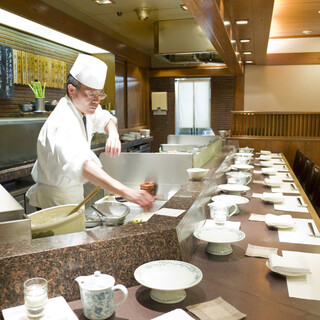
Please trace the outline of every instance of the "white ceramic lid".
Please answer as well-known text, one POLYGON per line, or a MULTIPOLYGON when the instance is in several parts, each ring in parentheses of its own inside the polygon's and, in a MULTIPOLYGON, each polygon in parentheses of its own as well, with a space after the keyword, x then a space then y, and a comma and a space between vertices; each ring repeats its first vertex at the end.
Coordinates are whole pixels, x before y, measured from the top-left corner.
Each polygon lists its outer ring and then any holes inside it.
POLYGON ((115 281, 113 277, 109 275, 103 274, 102 275, 100 271, 95 271, 93 275, 86 276, 80 277, 81 279, 79 285, 80 283, 81 288, 88 290, 94 290, 92 291, 98 290, 102 290, 110 287, 114 285, 115 281))

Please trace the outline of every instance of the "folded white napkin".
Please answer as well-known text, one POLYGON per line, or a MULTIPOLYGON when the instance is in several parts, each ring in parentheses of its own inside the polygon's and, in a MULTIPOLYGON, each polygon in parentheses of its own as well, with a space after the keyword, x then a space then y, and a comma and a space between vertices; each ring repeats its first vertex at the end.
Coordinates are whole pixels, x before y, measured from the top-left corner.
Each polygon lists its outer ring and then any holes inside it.
POLYGON ((271 167, 267 167, 265 168, 261 168, 262 175, 263 174, 274 175, 276 174, 278 170, 275 168, 271 167))
POLYGON ((266 185, 269 186, 273 187, 280 186, 284 183, 283 182, 281 179, 277 178, 268 178, 264 179, 266 185))
POLYGON ((285 215, 276 216, 278 215, 271 214, 267 213, 269 214, 266 214, 265 221, 268 226, 277 227, 293 227, 295 223, 291 215, 287 214, 285 215))
POLYGON ((272 167, 273 166, 273 162, 271 161, 260 161, 260 165, 264 167, 272 167))
POLYGON ((262 155, 264 154, 260 155, 259 159, 262 160, 271 160, 272 156, 271 158, 271 154, 269 155, 262 155))
POLYGON ((264 222, 265 220, 265 216, 267 215, 263 214, 259 214, 251 213, 250 218, 249 216, 249 221, 257 221, 262 222, 260 221, 264 222))
POLYGON ((275 193, 263 192, 261 200, 268 202, 277 203, 282 203, 284 201, 284 197, 282 193, 275 193))
POLYGON ((269 258, 269 265, 271 270, 275 272, 284 273, 288 273, 295 274, 293 273, 303 274, 310 273, 310 269, 308 265, 306 260, 301 256, 300 257, 296 256, 292 257, 286 256, 287 257, 282 257, 276 254, 271 254, 269 258))
POLYGON ((260 150, 260 154, 267 155, 271 154, 271 151, 265 150, 260 150))

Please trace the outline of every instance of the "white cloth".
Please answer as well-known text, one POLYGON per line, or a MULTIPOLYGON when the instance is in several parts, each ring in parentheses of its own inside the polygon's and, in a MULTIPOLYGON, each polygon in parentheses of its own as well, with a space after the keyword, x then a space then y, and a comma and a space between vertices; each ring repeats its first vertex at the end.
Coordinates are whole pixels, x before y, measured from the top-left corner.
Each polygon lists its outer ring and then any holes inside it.
POLYGON ((271 270, 276 272, 285 273, 289 272, 293 274, 296 273, 300 274, 302 273, 307 274, 305 273, 310 273, 310 269, 307 262, 302 256, 300 257, 282 257, 276 254, 271 254, 269 257, 269 262, 270 268, 271 270))
POLYGON ((265 217, 265 221, 268 226, 277 227, 293 227, 295 223, 291 215, 288 214, 284 215, 277 216, 277 215, 267 213, 265 217))
POLYGON ((55 205, 59 205, 73 203, 78 203, 75 200, 83 199, 83 194, 75 199, 75 190, 79 192, 85 180, 82 175, 83 166, 87 161, 91 160, 101 167, 101 162, 91 149, 91 138, 95 132, 104 133, 104 128, 111 119, 116 123, 115 118, 107 111, 102 109, 100 104, 93 115, 86 115, 87 121, 87 130, 85 130, 81 114, 73 104, 69 97, 65 96, 60 101, 41 129, 37 143, 37 152, 38 158, 32 170, 32 176, 36 184, 28 190, 27 195, 30 200, 30 204, 37 207, 46 208, 55 205))

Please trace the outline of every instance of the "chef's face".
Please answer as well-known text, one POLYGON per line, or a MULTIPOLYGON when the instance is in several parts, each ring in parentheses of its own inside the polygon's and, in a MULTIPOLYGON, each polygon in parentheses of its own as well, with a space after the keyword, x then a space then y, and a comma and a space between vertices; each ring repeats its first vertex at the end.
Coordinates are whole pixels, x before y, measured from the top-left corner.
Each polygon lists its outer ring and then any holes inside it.
POLYGON ((100 90, 93 89, 82 84, 80 84, 76 87, 69 83, 68 87, 69 91, 69 95, 73 103, 79 111, 83 114, 93 114, 98 106, 101 100, 105 98, 106 96, 102 89, 100 90))

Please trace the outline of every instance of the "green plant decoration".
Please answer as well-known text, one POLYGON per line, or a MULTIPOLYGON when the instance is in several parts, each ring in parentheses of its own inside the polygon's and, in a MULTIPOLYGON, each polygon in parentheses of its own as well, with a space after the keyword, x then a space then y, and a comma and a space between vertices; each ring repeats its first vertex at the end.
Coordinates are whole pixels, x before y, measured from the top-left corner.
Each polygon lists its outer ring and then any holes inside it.
POLYGON ((31 81, 31 84, 28 84, 31 89, 33 92, 36 98, 44 98, 45 96, 45 91, 46 83, 44 83, 43 89, 40 81, 31 81))

